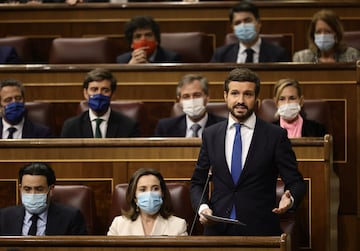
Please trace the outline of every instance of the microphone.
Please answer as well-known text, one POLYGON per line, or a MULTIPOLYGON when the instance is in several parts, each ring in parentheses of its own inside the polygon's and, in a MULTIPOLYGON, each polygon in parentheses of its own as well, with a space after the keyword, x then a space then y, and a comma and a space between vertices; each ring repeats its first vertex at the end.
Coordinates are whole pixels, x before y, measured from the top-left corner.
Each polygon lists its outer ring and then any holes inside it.
POLYGON ((189 236, 191 236, 195 226, 196 220, 197 222, 199 208, 200 208, 203 198, 209 183, 210 179, 212 175, 212 167, 210 166, 207 177, 199 202, 195 213, 195 216, 192 223, 190 231, 189 236))

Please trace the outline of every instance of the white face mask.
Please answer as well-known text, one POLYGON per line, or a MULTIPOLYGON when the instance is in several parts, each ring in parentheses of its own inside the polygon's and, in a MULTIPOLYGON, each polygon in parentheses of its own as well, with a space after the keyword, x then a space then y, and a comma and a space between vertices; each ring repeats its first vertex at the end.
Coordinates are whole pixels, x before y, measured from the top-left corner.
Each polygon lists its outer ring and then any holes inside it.
POLYGON ((297 103, 288 103, 290 104, 285 104, 278 107, 278 111, 277 112, 282 119, 287 120, 292 120, 297 117, 301 109, 301 106, 297 103))
POLYGON ((206 109, 206 108, 204 105, 204 98, 200 97, 202 98, 198 98, 186 100, 182 100, 181 103, 182 104, 183 112, 192 118, 193 117, 199 117, 203 115, 206 109))
POLYGON ((334 47, 335 41, 334 34, 315 34, 315 43, 320 50, 323 51, 327 51, 334 47))
POLYGON ((22 198, 22 203, 27 211, 32 214, 39 214, 43 212, 46 209, 47 205, 47 193, 34 194, 22 193, 21 194, 22 198))

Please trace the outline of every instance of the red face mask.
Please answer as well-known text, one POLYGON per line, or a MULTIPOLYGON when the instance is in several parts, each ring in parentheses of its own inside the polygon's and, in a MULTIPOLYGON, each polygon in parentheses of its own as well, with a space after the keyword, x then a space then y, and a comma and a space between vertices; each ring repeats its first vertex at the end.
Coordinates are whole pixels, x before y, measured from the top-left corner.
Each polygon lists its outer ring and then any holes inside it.
POLYGON ((155 51, 157 44, 158 43, 154 40, 139 40, 141 41, 134 42, 132 43, 132 47, 134 50, 137 49, 144 47, 145 47, 144 49, 146 52, 148 57, 155 51))

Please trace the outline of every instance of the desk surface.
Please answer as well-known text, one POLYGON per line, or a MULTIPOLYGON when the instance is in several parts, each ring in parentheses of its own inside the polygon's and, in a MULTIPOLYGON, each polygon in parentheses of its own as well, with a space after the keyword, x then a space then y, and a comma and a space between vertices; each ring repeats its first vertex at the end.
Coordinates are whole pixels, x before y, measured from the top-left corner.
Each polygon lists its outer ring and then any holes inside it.
POLYGON ((193 237, 189 236, 179 237, 145 237, 139 236, 133 237, 129 236, 123 237, 101 236, 75 236, 37 237, 33 238, 29 237, 0 237, 0 250, 12 250, 13 247, 23 250, 47 250, 51 247, 51 250, 66 250, 76 247, 76 250, 120 250, 149 250, 157 251, 166 250, 185 250, 189 251, 193 250, 210 249, 216 251, 226 250, 231 251, 238 251, 242 250, 253 251, 271 250, 276 251, 285 251, 289 250, 290 241, 287 235, 285 234, 280 236, 260 237, 255 236, 243 237, 242 236, 234 237, 225 236, 221 237, 209 237, 199 236, 193 237))

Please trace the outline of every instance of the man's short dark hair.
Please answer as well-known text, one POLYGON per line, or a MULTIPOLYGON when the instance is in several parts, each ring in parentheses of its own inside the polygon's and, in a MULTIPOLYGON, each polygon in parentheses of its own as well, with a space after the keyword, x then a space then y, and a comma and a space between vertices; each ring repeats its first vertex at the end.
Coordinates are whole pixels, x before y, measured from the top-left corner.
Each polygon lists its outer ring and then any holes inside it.
POLYGON ((150 16, 134 16, 130 21, 125 24, 125 28, 124 31, 127 41, 128 39, 129 44, 131 44, 133 39, 133 33, 134 33, 136 29, 145 29, 150 28, 154 34, 156 41, 157 41, 159 45, 161 41, 160 34, 160 27, 158 23, 150 16))
POLYGON ((22 184, 22 179, 24 175, 36 175, 45 176, 47 180, 48 186, 54 185, 56 181, 56 178, 54 170, 47 164, 42 162, 34 162, 24 166, 24 167, 19 170, 18 178, 19 184, 22 184))
POLYGON ((0 90, 5 87, 8 86, 18 87, 20 89, 22 97, 24 98, 25 93, 25 89, 23 85, 19 80, 11 79, 5 79, 7 80, 0 81, 0 90))
POLYGON ((112 93, 116 90, 117 84, 117 80, 109 70, 101 68, 97 68, 93 70, 89 72, 88 72, 83 83, 83 89, 87 89, 90 82, 97 81, 101 81, 106 80, 110 81, 112 93))
POLYGON ((252 3, 249 1, 243 1, 241 2, 230 9, 229 14, 229 20, 232 25, 234 14, 234 13, 241 12, 250 12, 254 15, 257 20, 260 18, 259 13, 257 6, 252 3))
POLYGON ((258 97, 260 90, 260 79, 256 73, 251 70, 247 68, 236 68, 231 71, 230 72, 224 82, 224 90, 227 94, 229 91, 229 84, 231 81, 244 82, 251 82, 255 83, 255 96, 258 97))

